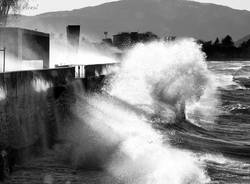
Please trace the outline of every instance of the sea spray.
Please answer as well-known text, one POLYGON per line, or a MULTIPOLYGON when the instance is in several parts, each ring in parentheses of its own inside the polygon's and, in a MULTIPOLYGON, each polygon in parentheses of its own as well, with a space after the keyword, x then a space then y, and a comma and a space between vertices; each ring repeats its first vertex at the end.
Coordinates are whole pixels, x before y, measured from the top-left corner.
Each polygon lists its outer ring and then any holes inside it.
POLYGON ((137 109, 143 108, 142 110, 148 109, 155 114, 164 117, 165 123, 175 123, 174 119, 179 115, 180 107, 187 102, 197 102, 203 94, 210 81, 209 77, 210 73, 207 69, 203 53, 200 50, 200 46, 196 44, 193 40, 183 40, 172 43, 156 42, 145 45, 141 44, 129 51, 116 75, 109 82, 109 86, 105 87, 107 94, 86 95, 82 94, 78 95, 78 99, 75 108, 75 116, 74 125, 69 129, 67 137, 72 144, 69 150, 73 163, 79 166, 84 166, 90 169, 90 165, 103 168, 112 175, 127 184, 158 184, 169 183, 174 184, 197 183, 207 183, 209 180, 204 169, 204 163, 199 160, 197 156, 193 153, 175 148, 163 140, 167 139, 151 125, 152 119, 145 114, 141 113, 137 109))
POLYGON ((74 153, 76 163, 89 166, 90 162, 98 164, 112 175, 127 184, 162 184, 167 182, 175 184, 194 183, 206 183, 208 179, 206 175, 201 162, 191 153, 184 151, 178 150, 163 142, 163 138, 161 134, 152 128, 146 116, 138 115, 132 108, 128 108, 123 102, 111 97, 97 95, 89 97, 83 95, 77 100, 76 109, 78 117, 85 124, 79 124, 73 131, 73 135, 71 135, 74 140, 76 146, 72 150, 74 153))
POLYGON ((211 73, 208 74, 209 79, 204 90, 204 92, 199 99, 200 100, 194 101, 188 101, 186 104, 186 111, 185 113, 188 120, 197 125, 202 126, 208 127, 212 125, 217 118, 222 112, 218 107, 219 107, 220 102, 219 98, 219 94, 217 90, 221 83, 219 83, 216 79, 215 75, 211 73))
POLYGON ((41 78, 34 78, 32 81, 32 86, 35 91, 39 93, 42 92, 46 92, 51 86, 52 88, 52 84, 49 82, 41 78))
POLYGON ((78 50, 78 52, 75 52, 70 49, 67 41, 66 38, 62 37, 63 38, 57 38, 52 40, 51 43, 50 67, 53 68, 57 65, 83 65, 98 64, 117 63, 117 61, 114 53, 120 52, 118 50, 118 49, 113 48, 106 46, 108 47, 102 47, 98 48, 96 44, 81 41, 78 50))
MULTIPOLYGON (((184 113, 185 110, 190 113, 198 111, 201 114, 213 114, 206 111, 200 110, 192 105, 198 103, 205 96, 211 96, 215 97, 213 94, 216 89, 212 75, 207 68, 205 60, 205 55, 201 51, 200 46, 192 39, 185 39, 172 42, 155 42, 148 44, 140 44, 136 46, 130 51, 128 53, 121 65, 122 65, 120 71, 114 77, 111 86, 110 94, 124 100, 133 105, 144 105, 148 106, 158 114, 159 113, 169 119, 174 119, 184 113)), ((215 107, 217 102, 216 100, 209 106, 215 107)))
POLYGON ((6 100, 7 91, 2 87, 0 87, 0 101, 4 100, 5 98, 6 100))

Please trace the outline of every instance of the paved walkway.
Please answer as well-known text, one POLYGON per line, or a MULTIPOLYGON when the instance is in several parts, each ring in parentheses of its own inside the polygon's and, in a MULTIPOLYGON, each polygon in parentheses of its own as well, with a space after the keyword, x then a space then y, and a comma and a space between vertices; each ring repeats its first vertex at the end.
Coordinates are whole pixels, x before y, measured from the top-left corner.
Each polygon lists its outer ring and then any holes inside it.
POLYGON ((83 171, 77 170, 66 164, 58 160, 56 156, 53 152, 49 152, 43 156, 29 161, 22 165, 16 166, 13 174, 3 183, 10 184, 117 184, 121 182, 119 182, 111 176, 104 172, 100 171, 83 171))

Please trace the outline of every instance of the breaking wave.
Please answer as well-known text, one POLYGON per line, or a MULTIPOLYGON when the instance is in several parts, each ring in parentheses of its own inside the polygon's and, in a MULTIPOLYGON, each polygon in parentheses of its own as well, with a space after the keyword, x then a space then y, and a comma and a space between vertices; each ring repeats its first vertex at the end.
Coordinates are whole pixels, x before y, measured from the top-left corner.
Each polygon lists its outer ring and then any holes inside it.
POLYGON ((166 135, 153 127, 154 122, 152 116, 159 116, 164 124, 177 123, 185 119, 185 113, 193 114, 198 113, 203 114, 208 116, 217 104, 216 100, 211 102, 204 100, 208 97, 213 96, 216 88, 212 74, 208 71, 204 54, 200 51, 200 46, 191 39, 187 39, 168 43, 162 42, 155 42, 147 44, 139 44, 129 51, 122 61, 120 69, 116 73, 107 83, 104 94, 97 94, 92 96, 79 94, 75 110, 76 118, 74 127, 69 132, 68 137, 76 144, 71 150, 73 161, 76 165, 86 165, 90 164, 98 165, 103 168, 113 176, 125 184, 162 184, 167 182, 172 184, 207 183, 209 179, 204 168, 204 162, 194 153, 176 148, 171 146, 166 135), (200 109, 198 103, 210 104, 210 109, 200 109))

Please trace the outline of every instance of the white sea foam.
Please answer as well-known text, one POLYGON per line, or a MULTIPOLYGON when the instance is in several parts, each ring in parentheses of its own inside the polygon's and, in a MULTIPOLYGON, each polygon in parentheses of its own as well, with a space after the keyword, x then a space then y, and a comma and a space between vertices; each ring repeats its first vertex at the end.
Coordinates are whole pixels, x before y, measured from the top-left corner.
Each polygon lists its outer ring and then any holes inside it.
POLYGON ((86 124, 81 128, 76 128, 83 134, 73 134, 77 136, 77 155, 76 162, 80 162, 85 159, 84 165, 90 160, 89 157, 91 157, 99 160, 99 165, 104 163, 104 168, 112 175, 127 184, 163 184, 167 182, 174 184, 199 183, 207 183, 209 180, 203 168, 203 162, 199 161, 191 152, 176 149, 165 143, 163 143, 163 139, 160 133, 153 129, 149 123, 145 119, 126 107, 112 101, 112 97, 107 99, 99 96, 95 96, 90 98, 82 97, 90 105, 82 104, 77 104, 78 114, 86 124))
POLYGON ((208 69, 204 58, 204 54, 200 51, 200 46, 191 39, 186 39, 170 43, 158 42, 151 43, 147 45, 141 44, 137 46, 131 51, 127 55, 122 64, 120 72, 113 78, 111 94, 120 98, 132 104, 144 104, 154 106, 154 110, 164 116, 170 119, 170 114, 176 117, 176 114, 183 113, 183 104, 186 104, 186 114, 196 114, 196 116, 203 116, 207 119, 214 119, 214 115, 218 101, 215 93, 218 85, 215 81, 215 77, 208 69))
POLYGON ((87 96, 81 95, 76 106, 76 114, 82 122, 70 131, 69 136, 76 146, 72 150, 74 157, 74 162, 79 163, 83 161, 85 165, 91 160, 95 160, 114 176, 126 184, 160 184, 169 183, 173 184, 202 183, 207 183, 209 180, 204 169, 204 163, 196 157, 193 153, 175 148, 164 142, 161 134, 151 127, 150 120, 146 116, 137 113, 136 109, 144 105, 153 110, 154 113, 169 118, 172 122, 181 112, 182 105, 186 103, 192 104, 199 101, 203 95, 209 91, 213 90, 210 78, 210 73, 207 68, 204 57, 199 46, 192 40, 187 39, 170 43, 158 42, 147 44, 140 44, 129 51, 122 64, 120 69, 111 81, 106 89, 114 97, 108 97, 103 95, 87 96))

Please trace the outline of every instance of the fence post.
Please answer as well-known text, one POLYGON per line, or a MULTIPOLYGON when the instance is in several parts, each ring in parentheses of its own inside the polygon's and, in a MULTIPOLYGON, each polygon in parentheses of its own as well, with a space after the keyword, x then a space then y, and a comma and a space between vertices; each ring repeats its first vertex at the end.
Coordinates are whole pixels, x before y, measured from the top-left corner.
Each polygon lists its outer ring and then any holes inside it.
POLYGON ((6 48, 5 47, 2 49, 0 49, 1 52, 3 52, 3 71, 1 72, 5 72, 5 67, 6 63, 5 62, 6 52, 6 48))
POLYGON ((3 52, 3 72, 5 72, 5 67, 6 63, 5 62, 6 48, 4 46, 3 50, 4 54, 3 52))

